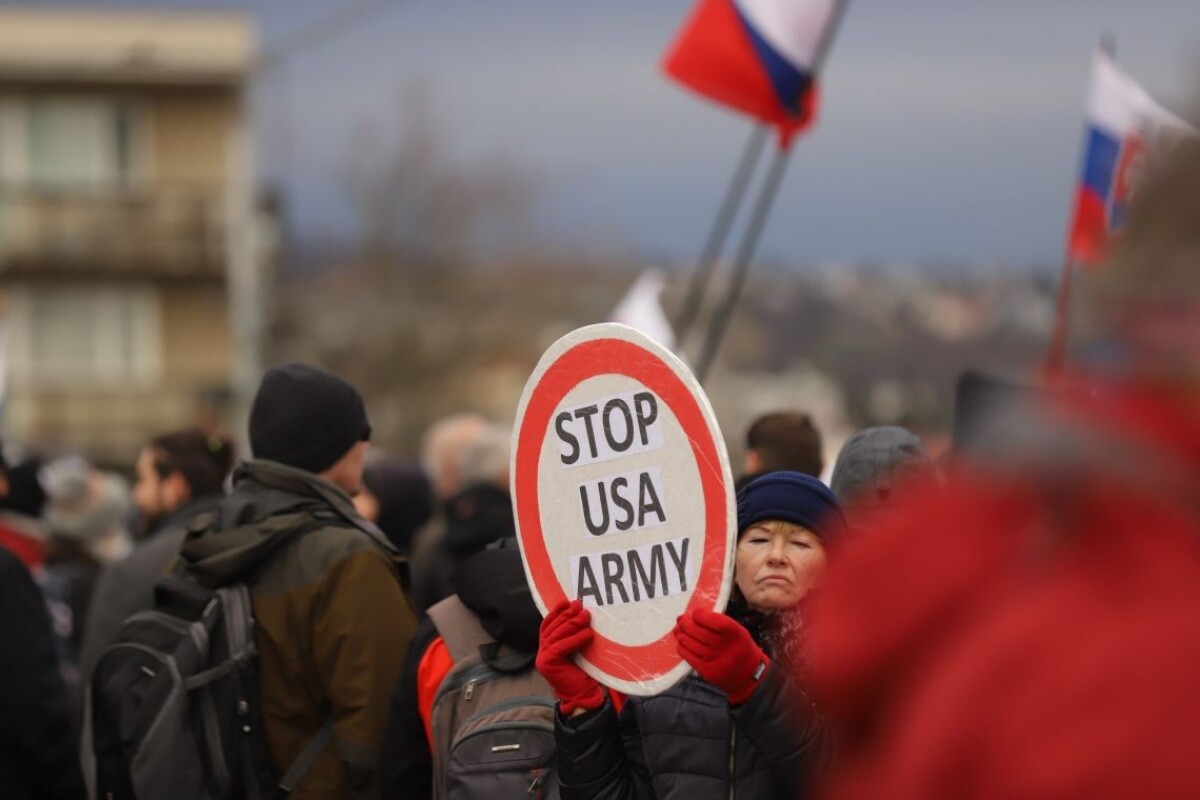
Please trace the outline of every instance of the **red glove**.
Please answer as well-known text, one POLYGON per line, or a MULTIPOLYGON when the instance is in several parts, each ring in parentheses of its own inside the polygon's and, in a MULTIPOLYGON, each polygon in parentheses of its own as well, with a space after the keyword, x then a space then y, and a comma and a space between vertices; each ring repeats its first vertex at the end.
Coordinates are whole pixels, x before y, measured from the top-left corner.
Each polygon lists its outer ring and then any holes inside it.
POLYGON ((590 614, 579 600, 569 601, 563 600, 541 622, 536 668, 551 686, 559 700, 562 714, 569 715, 577 709, 590 710, 598 708, 604 703, 604 693, 600 684, 575 664, 572 656, 592 641, 594 633, 590 625, 590 614))
POLYGON ((704 680, 722 690, 733 705, 741 705, 753 694, 770 661, 745 628, 731 618, 715 612, 699 609, 687 613, 677 619, 677 625, 673 632, 677 640, 677 651, 704 680))

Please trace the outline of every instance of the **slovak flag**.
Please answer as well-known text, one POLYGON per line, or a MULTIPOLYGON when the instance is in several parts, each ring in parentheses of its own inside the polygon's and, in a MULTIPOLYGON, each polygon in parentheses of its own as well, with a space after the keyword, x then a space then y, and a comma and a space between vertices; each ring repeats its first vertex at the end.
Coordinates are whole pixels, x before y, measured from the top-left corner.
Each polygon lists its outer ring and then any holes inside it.
POLYGON ((1107 52, 1100 50, 1095 56, 1087 115, 1082 178, 1068 244, 1068 259, 1084 265, 1094 266, 1102 260, 1106 243, 1122 229, 1130 201, 1148 167, 1180 138, 1197 134, 1196 130, 1157 103, 1137 82, 1119 68, 1107 52))
POLYGON ((701 94, 753 116, 778 128, 782 147, 815 121, 817 105, 816 75, 846 0, 702 0, 665 58, 664 69, 669 75, 701 94))

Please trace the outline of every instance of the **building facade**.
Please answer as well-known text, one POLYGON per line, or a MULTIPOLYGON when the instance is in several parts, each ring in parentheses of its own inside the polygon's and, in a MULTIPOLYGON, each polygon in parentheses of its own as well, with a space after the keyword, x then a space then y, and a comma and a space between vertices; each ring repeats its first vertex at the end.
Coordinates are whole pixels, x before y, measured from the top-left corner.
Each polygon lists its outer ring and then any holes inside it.
POLYGON ((231 264, 246 264, 237 258, 238 192, 246 190, 248 163, 237 156, 248 140, 244 98, 255 55, 254 29, 240 14, 73 11, 0 9, 0 280, 4 375, 3 427, 6 438, 29 444, 72 447, 105 464, 127 464, 149 436, 184 425, 229 426, 236 351, 230 311, 231 264))

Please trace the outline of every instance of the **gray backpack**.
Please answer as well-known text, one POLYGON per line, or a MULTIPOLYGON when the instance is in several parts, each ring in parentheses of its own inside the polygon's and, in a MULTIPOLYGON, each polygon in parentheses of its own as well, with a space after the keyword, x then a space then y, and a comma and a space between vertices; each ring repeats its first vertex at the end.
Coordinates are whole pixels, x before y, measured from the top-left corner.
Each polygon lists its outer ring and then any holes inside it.
POLYGON ((558 790, 554 767, 556 751, 554 730, 556 700, 553 691, 533 666, 536 654, 522 653, 496 642, 483 628, 478 619, 455 595, 433 606, 428 612, 456 664, 437 690, 432 712, 434 791, 435 800, 490 800, 558 798, 558 790))
POLYGON ((249 592, 245 583, 211 590, 183 577, 167 576, 156 585, 154 609, 131 616, 122 627, 118 641, 101 654, 92 673, 85 710, 84 755, 98 800, 252 800, 287 796, 332 738, 332 721, 327 721, 284 775, 280 778, 267 758, 262 732, 253 616, 249 592))

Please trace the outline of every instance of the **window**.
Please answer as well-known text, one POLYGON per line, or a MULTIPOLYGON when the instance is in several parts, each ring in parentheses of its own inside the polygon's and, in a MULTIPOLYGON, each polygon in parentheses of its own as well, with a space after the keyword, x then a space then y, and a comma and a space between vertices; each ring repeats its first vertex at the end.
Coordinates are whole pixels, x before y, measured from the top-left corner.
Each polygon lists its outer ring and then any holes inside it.
POLYGON ((150 115, 144 102, 97 96, 0 95, 0 186, 6 191, 0 192, 0 243, 21 237, 31 224, 28 212, 33 208, 29 189, 75 190, 84 192, 136 188, 145 176, 149 155, 148 136, 150 115))
POLYGON ((35 287, 16 287, 11 291, 5 315, 9 338, 10 373, 14 380, 42 383, 83 384, 122 384, 130 382, 152 383, 157 381, 161 372, 161 327, 159 297, 154 288, 142 286, 41 286, 35 287))
POLYGON ((14 184, 48 188, 123 188, 135 185, 142 177, 145 152, 145 137, 148 115, 140 104, 110 97, 60 96, 11 97, 0 100, 0 177, 14 184))

